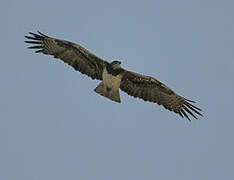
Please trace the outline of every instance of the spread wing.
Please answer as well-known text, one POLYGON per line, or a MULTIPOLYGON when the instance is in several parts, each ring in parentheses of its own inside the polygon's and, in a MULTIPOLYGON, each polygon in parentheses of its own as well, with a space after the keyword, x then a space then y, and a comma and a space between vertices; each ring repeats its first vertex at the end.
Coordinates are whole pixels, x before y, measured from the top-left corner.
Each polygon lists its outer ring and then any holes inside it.
POLYGON ((82 72, 80 73, 85 74, 94 79, 102 80, 102 72, 104 67, 107 62, 98 57, 79 45, 68 41, 52 38, 43 34, 38 31, 38 34, 32 33, 28 33, 32 36, 24 36, 30 41, 24 41, 27 43, 35 45, 35 46, 28 47, 32 49, 37 49, 36 53, 43 53, 48 55, 52 55, 56 58, 58 58, 70 65, 76 70, 82 72))
POLYGON ((190 120, 189 115, 188 117, 187 113, 197 119, 197 117, 193 114, 195 113, 201 116, 203 115, 198 111, 202 110, 190 103, 194 103, 194 101, 189 100, 182 97, 177 94, 170 89, 165 85, 159 81, 152 77, 143 75, 128 71, 126 71, 123 76, 120 86, 121 90, 132 96, 142 99, 145 101, 153 102, 159 104, 157 105, 162 105, 167 109, 174 112, 179 114, 181 117, 185 117, 189 120, 190 120))

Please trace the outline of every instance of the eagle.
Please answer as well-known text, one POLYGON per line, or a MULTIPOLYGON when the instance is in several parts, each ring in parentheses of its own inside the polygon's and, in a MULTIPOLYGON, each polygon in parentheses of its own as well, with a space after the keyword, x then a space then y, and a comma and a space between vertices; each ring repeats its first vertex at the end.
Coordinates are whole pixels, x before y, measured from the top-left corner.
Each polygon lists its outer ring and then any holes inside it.
POLYGON ((186 117, 190 122, 190 115, 197 120, 197 115, 202 116, 201 109, 192 104, 194 101, 185 98, 179 95, 169 88, 164 84, 153 77, 144 75, 129 71, 121 67, 121 62, 116 60, 111 62, 106 61, 97 56, 86 49, 80 45, 69 41, 63 40, 58 39, 50 37, 38 31, 36 35, 36 33, 29 32, 29 35, 24 37, 28 40, 24 42, 34 45, 27 48, 36 49, 35 53, 42 53, 47 55, 51 55, 61 60, 71 66, 76 70, 88 76, 93 79, 101 80, 101 83, 93 90, 97 93, 109 99, 118 103, 121 102, 120 98, 119 89, 131 96, 164 106, 167 110, 172 111, 178 114, 183 118, 186 117))

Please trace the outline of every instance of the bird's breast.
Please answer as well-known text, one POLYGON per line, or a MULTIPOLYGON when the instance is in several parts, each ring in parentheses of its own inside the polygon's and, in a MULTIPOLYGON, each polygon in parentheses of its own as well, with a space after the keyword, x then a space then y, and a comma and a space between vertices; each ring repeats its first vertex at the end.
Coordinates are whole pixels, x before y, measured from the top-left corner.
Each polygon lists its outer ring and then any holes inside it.
POLYGON ((108 88, 112 88, 116 89, 119 88, 121 82, 122 76, 122 74, 120 74, 116 75, 116 76, 109 73, 108 72, 106 69, 106 67, 103 71, 103 82, 105 87, 108 88))

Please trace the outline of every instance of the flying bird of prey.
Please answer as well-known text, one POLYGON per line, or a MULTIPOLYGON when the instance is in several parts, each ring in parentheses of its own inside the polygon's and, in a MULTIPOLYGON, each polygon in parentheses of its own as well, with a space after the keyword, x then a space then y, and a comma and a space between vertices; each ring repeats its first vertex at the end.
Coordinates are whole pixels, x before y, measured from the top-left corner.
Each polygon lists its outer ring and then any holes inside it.
POLYGON ((120 103, 120 99, 119 88, 126 93, 131 96, 135 97, 164 106, 165 108, 178 114, 182 117, 186 117, 190 121, 188 114, 197 119, 196 114, 203 116, 199 111, 201 111, 201 109, 193 105, 195 102, 184 98, 176 93, 165 85, 156 79, 152 77, 143 75, 133 72, 126 70, 120 66, 121 62, 117 61, 108 62, 98 57, 79 45, 68 41, 56 39, 43 34, 38 31, 38 34, 32 33, 28 33, 32 36, 25 36, 29 41, 24 42, 35 45, 28 48, 32 49, 36 49, 35 53, 42 53, 47 55, 51 55, 61 60, 70 65, 76 70, 82 73, 87 75, 93 79, 101 80, 101 83, 93 90, 97 93, 113 101, 120 103))

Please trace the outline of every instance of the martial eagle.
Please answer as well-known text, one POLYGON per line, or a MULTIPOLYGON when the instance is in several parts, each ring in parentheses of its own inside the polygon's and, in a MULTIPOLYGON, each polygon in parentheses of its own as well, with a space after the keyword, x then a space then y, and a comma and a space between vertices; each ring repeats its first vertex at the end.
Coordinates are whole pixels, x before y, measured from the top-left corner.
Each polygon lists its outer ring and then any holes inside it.
POLYGON ((186 117, 190 121, 188 114, 197 119, 197 117, 193 114, 195 113, 201 116, 203 115, 200 113, 201 109, 193 105, 195 102, 184 98, 176 93, 165 85, 156 79, 152 77, 143 75, 133 72, 126 70, 120 66, 121 62, 119 61, 108 62, 98 57, 79 45, 68 41, 56 39, 43 34, 38 31, 38 34, 30 32, 30 36, 24 36, 30 41, 24 41, 27 43, 36 45, 28 48, 32 49, 38 49, 34 52, 39 53, 43 53, 48 55, 52 55, 56 58, 58 58, 70 65, 76 70, 82 73, 87 75, 93 79, 101 80, 102 82, 93 90, 97 93, 113 101, 120 103, 119 88, 126 93, 131 96, 135 97, 164 106, 165 108, 178 114, 182 117, 186 117))

